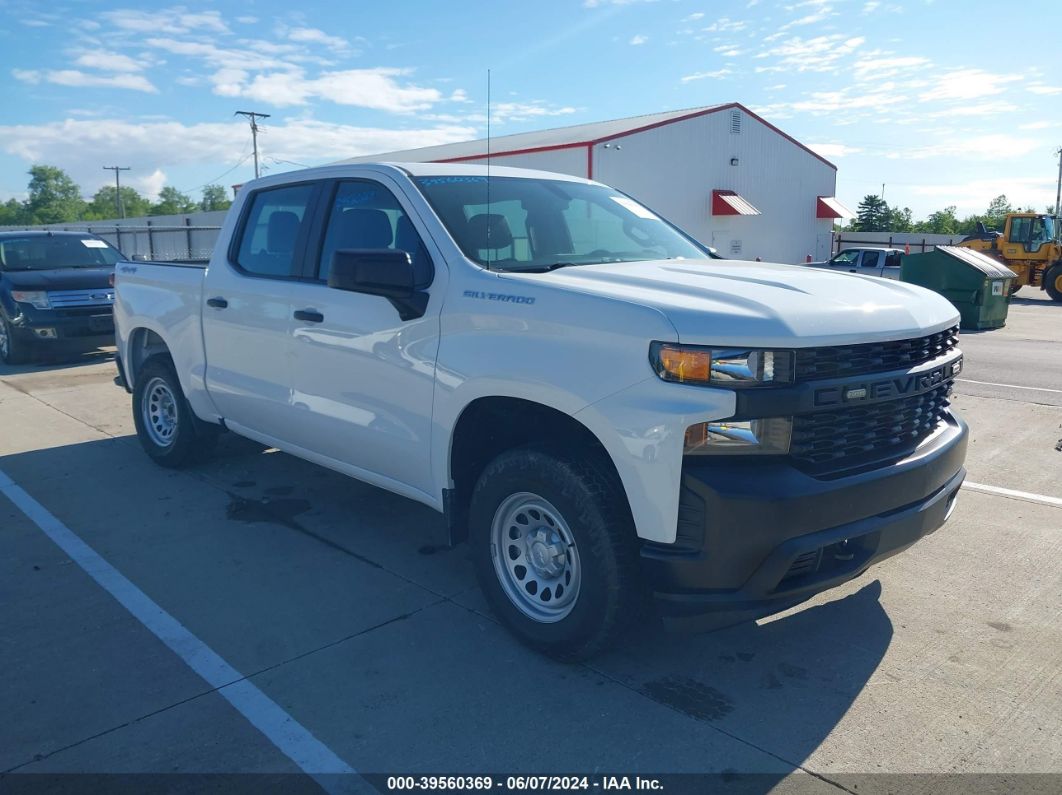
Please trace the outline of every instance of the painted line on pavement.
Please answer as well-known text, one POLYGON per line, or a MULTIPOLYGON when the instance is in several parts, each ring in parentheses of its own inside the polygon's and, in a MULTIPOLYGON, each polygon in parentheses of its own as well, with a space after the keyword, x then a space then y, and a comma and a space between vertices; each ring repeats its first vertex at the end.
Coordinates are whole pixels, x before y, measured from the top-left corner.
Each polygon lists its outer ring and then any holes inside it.
POLYGON ((225 660, 156 603, 18 485, 0 469, 0 491, 83 570, 223 697, 276 747, 328 791, 335 791, 344 774, 355 774, 355 770, 225 660))
POLYGON ((969 379, 959 378, 955 381, 982 385, 986 385, 1016 389, 1047 392, 1062 394, 1062 389, 1058 389, 1035 387, 1010 384, 991 382, 987 382, 969 379))
POLYGON ((1054 497, 977 483, 965 481, 961 487, 972 491, 1024 500, 1056 507, 1062 507, 1062 498, 1054 497))

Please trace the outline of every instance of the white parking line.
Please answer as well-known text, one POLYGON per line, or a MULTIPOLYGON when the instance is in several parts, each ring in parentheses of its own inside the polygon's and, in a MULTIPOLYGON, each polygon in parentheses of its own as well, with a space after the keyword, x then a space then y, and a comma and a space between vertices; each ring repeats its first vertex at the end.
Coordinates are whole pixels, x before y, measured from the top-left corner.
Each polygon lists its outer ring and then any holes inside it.
POLYGON ((973 491, 1014 498, 1057 507, 1062 507, 1062 499, 1054 497, 971 482, 966 480, 961 487, 973 491))
POLYGON ((969 379, 959 378, 956 381, 981 385, 986 385, 1016 389, 1057 393, 1062 394, 1062 389, 1058 389, 1035 387, 1010 384, 991 382, 987 382, 969 379))
POLYGON ((12 502, 81 568, 223 697, 256 728, 303 771, 314 778, 328 791, 336 791, 343 778, 338 774, 354 774, 355 770, 215 652, 145 594, 25 491, 0 470, 0 492, 12 502))

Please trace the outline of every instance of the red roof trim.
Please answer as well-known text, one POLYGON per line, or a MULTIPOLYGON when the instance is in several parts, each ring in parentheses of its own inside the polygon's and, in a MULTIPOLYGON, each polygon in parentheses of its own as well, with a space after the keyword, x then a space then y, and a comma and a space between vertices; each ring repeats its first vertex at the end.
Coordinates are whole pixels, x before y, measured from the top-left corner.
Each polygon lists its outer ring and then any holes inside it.
MULTIPOLYGON (((739 103, 729 103, 720 106, 698 111, 624 131, 608 136, 590 140, 505 151, 491 152, 491 157, 510 156, 560 150, 585 146, 591 148, 595 145, 672 124, 733 109, 739 109, 834 170, 837 171, 837 166, 788 134, 739 103)), ((478 154, 437 160, 432 162, 446 163, 485 159, 487 154, 478 154)))

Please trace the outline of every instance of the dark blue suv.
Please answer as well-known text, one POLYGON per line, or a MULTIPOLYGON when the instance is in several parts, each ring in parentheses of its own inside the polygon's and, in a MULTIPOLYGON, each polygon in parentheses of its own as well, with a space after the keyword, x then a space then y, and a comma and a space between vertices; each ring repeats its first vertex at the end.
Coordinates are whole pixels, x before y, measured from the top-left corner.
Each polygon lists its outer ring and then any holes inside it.
POLYGON ((46 346, 73 345, 92 347, 113 343, 114 330, 112 312, 114 289, 110 285, 115 263, 122 258, 120 252, 102 239, 86 233, 51 231, 20 231, 16 232, 0 232, 0 360, 10 365, 25 362, 46 346))

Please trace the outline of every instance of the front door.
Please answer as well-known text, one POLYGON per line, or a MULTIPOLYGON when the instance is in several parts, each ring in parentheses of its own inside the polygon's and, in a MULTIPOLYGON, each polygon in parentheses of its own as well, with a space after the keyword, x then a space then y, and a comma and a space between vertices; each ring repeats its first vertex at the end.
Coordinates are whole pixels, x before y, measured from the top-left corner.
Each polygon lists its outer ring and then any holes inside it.
POLYGON ((306 271, 317 279, 292 285, 289 329, 294 443, 346 465, 356 476, 412 496, 432 492, 430 461, 431 416, 439 335, 439 314, 446 271, 438 254, 433 265, 419 221, 400 197, 400 190, 382 180, 341 180, 329 186, 317 238, 308 255, 317 263, 306 271), (408 251, 416 266, 418 285, 431 293, 427 311, 423 317, 403 321, 394 305, 386 298, 328 288, 327 279, 334 252, 343 249, 391 249, 408 251))
POLYGON ((290 312, 290 289, 301 268, 301 251, 305 243, 313 197, 319 186, 314 182, 257 191, 248 201, 231 250, 215 252, 205 279, 202 312, 202 324, 206 358, 206 384, 219 412, 236 430, 244 429, 283 440, 289 412, 290 374, 287 354, 290 312))

